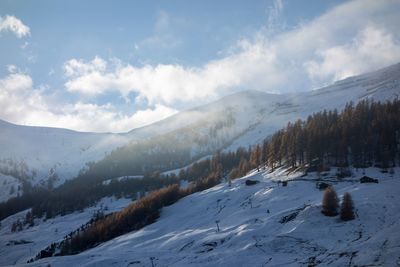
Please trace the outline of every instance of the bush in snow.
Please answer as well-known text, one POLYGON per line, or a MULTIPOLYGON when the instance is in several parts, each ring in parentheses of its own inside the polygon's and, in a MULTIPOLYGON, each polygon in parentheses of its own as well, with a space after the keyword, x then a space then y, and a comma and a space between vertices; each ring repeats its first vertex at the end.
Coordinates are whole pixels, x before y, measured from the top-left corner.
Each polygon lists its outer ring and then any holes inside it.
POLYGON ((330 186, 325 189, 325 190, 322 203, 322 213, 327 216, 335 216, 339 213, 337 211, 338 209, 338 198, 336 193, 332 186, 330 186))
POLYGON ((350 194, 346 192, 343 197, 340 212, 340 218, 344 221, 352 220, 355 218, 354 213, 354 207, 352 199, 350 194))

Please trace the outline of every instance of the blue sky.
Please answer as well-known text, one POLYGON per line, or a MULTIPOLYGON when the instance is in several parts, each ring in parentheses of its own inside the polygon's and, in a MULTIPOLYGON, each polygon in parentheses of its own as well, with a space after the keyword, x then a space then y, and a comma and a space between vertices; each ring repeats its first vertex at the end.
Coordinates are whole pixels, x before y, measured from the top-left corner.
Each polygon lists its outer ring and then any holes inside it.
POLYGON ((18 124, 64 127, 84 131, 125 131, 151 123, 185 109, 200 105, 238 91, 252 89, 275 93, 281 93, 310 90, 349 76, 380 68, 400 61, 400 45, 398 28, 400 24, 400 1, 374 1, 370 0, 350 1, 291 1, 287 0, 253 1, 66 1, 2 1, 0 4, 0 104, 4 107, 0 112, 0 118, 18 124))

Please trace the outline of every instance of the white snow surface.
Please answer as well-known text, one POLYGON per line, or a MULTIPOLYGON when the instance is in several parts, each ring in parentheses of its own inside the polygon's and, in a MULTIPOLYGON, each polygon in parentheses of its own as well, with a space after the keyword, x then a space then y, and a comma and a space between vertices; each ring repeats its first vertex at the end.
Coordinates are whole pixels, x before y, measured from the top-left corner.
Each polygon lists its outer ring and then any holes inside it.
MULTIPOLYGON (((355 206, 356 220, 344 222, 337 217, 326 217, 321 212, 321 201, 324 193, 315 187, 316 173, 303 177, 298 173, 287 175, 283 169, 270 173, 265 170, 260 172, 254 171, 242 178, 234 181, 230 187, 227 183, 222 183, 208 190, 191 195, 162 210, 161 216, 156 222, 141 229, 116 238, 77 255, 42 259, 27 266, 121 266, 152 266, 152 261, 155 266, 307 266, 315 264, 321 266, 398 266, 400 262, 400 180, 400 168, 396 168, 394 175, 381 173, 378 169, 368 168, 365 175, 380 179, 378 184, 361 184, 357 181, 364 175, 361 170, 353 170, 353 176, 339 181, 334 176, 335 168, 321 177, 333 185, 340 198, 346 192, 351 193, 355 206), (281 223, 282 217, 298 213, 296 217, 285 223, 281 223), (245 179, 258 180, 258 184, 250 186, 245 185, 245 179), (282 187, 276 181, 288 180, 288 186, 282 187), (217 232, 217 221, 220 228, 217 232)), ((21 233, 13 234, 7 232, 3 227, 9 228, 9 222, 2 221, 0 265, 19 263, 21 266, 29 254, 27 249, 29 245, 16 245, 10 248, 3 245, 13 239, 44 240, 48 243, 55 239, 54 228, 72 230, 71 220, 76 226, 75 217, 84 215, 75 214, 59 218, 38 227, 48 228, 51 224, 52 230, 32 233, 31 237, 24 237, 21 233)), ((37 242, 41 245, 32 245, 36 250, 31 252, 31 257, 47 244, 43 241, 37 242)))

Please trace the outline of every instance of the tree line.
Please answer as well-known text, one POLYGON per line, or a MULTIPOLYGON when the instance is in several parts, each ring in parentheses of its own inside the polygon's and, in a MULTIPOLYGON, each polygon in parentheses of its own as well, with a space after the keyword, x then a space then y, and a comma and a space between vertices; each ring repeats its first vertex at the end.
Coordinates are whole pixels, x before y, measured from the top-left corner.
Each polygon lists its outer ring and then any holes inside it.
POLYGON ((264 141, 262 149, 268 166, 272 169, 280 166, 291 167, 308 166, 313 169, 325 166, 336 166, 340 167, 351 166, 362 168, 373 166, 385 169, 397 165, 399 158, 400 146, 400 100, 382 103, 363 100, 356 105, 348 103, 340 114, 337 110, 329 111, 325 110, 311 115, 305 120, 299 120, 293 123, 289 122, 285 128, 278 131, 264 141))

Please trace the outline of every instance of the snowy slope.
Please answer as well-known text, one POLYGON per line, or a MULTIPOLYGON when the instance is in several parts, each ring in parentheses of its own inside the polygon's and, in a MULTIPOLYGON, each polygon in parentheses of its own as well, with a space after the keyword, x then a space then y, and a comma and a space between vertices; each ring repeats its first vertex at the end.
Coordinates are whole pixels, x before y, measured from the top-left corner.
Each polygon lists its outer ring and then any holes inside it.
MULTIPOLYGON (((202 192, 186 197, 170 207, 164 208, 158 221, 140 230, 121 236, 78 255, 42 259, 29 266, 41 266, 49 264, 53 266, 152 266, 151 260, 155 266, 312 266, 316 265, 325 266, 398 266, 400 261, 400 208, 398 204, 400 200, 400 168, 396 169, 394 175, 380 173, 377 169, 370 168, 366 170, 367 175, 379 178, 379 184, 361 184, 357 181, 363 174, 354 170, 354 176, 340 182, 332 176, 337 172, 333 169, 323 178, 333 184, 340 197, 344 192, 350 192, 355 204, 357 217, 354 221, 342 222, 336 217, 326 217, 321 214, 321 201, 323 193, 315 187, 316 174, 303 177, 298 174, 286 175, 283 169, 273 173, 263 172, 254 172, 243 178, 234 181, 231 187, 224 183, 202 192), (261 182, 250 187, 244 184, 245 179, 257 180, 261 182), (290 180, 287 187, 278 186, 278 180, 290 180), (220 231, 217 231, 216 221, 219 221, 220 231), (285 223, 281 221, 291 217, 285 223)), ((4 257, 4 251, 1 257, 4 265, 13 263, 12 257, 4 257)))
POLYGON ((1 221, 0 234, 0 266, 9 265, 17 263, 24 263, 30 259, 36 253, 51 243, 62 240, 64 236, 89 221, 98 210, 103 210, 104 214, 120 210, 132 202, 130 199, 126 199, 104 198, 94 206, 86 209, 82 212, 77 212, 64 216, 59 216, 45 221, 42 219, 35 219, 35 226, 27 228, 26 225, 22 231, 11 233, 11 224, 18 220, 23 221, 28 210, 19 213, 9 217, 1 221))
POLYGON ((32 184, 45 183, 53 170, 59 178, 55 180, 55 185, 61 184, 66 179, 71 178, 77 174, 80 169, 84 167, 86 162, 99 160, 103 157, 105 153, 118 146, 125 144, 128 139, 122 135, 112 134, 82 133, 64 129, 41 127, 20 126, 5 122, 0 120, 0 172, 6 173, 13 169, 17 169, 17 175, 12 175, 27 177, 32 184))
MULTIPOLYGON (((143 140, 154 140, 158 142, 173 141, 176 147, 190 148, 193 159, 212 154, 218 149, 225 148, 229 150, 233 150, 240 146, 246 146, 260 142, 267 136, 284 126, 290 121, 305 117, 323 109, 343 108, 345 104, 350 101, 357 102, 366 98, 372 98, 376 100, 387 100, 397 98, 400 93, 400 63, 378 71, 346 79, 324 88, 307 92, 280 95, 263 93, 258 91, 246 91, 227 96, 215 102, 204 106, 181 112, 162 121, 121 134, 101 133, 83 133, 62 129, 39 127, 18 126, 0 120, 0 173, 13 176, 34 177, 30 180, 32 184, 46 184, 49 178, 56 176, 54 184, 59 185, 66 179, 72 179, 87 162, 100 160, 108 153, 117 147, 122 146, 130 142, 139 142, 143 140), (9 170, 17 170, 18 175, 10 174, 9 170), (165 138, 158 138, 164 134, 165 138)), ((0 198, 5 200, 7 196, 0 198)), ((129 175, 138 175, 134 173, 129 175)))

